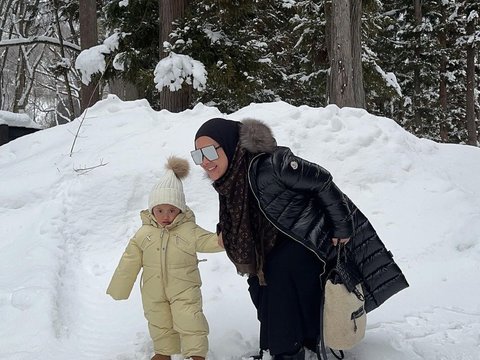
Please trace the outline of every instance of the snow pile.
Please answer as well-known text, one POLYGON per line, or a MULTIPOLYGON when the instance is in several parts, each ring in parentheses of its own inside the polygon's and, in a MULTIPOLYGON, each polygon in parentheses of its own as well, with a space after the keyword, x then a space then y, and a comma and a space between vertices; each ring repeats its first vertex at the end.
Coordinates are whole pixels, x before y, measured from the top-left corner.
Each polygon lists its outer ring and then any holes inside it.
MULTIPOLYGON (((47 359, 52 360, 149 360, 152 350, 137 283, 129 301, 115 302, 104 293, 125 245, 140 224, 139 211, 147 206, 148 193, 163 171, 165 160, 170 154, 188 158, 196 130, 207 119, 224 115, 216 109, 202 105, 178 114, 153 111, 145 100, 123 102, 113 95, 89 108, 71 157, 69 151, 81 119, 18 139, 0 147, 0 319, 0 359, 5 360, 47 359)), ((279 102, 250 105, 227 117, 233 119, 256 118, 270 125, 279 144, 290 146, 295 153, 330 170, 336 182, 368 216, 412 285, 368 315, 366 339, 346 354, 346 359, 393 360, 478 360, 480 344, 480 211, 480 149, 462 145, 444 145, 417 138, 406 132, 390 119, 373 116, 362 110, 328 106, 324 108, 296 107, 279 102)), ((208 261, 199 263, 203 281, 204 310, 210 325, 210 350, 208 358, 212 360, 239 359, 258 350, 258 327, 255 310, 248 296, 246 280, 238 275, 224 253, 199 255, 208 261)), ((184 184, 187 202, 204 228, 214 230, 218 217, 217 196, 201 170, 192 164, 192 171, 184 184)))

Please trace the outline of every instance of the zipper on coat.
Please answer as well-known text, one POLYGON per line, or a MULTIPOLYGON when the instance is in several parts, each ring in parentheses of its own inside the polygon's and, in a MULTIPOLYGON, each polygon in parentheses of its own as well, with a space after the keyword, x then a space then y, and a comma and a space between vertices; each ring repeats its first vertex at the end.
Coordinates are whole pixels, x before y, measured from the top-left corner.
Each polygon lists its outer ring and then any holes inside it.
POLYGON ((250 162, 248 168, 247 173, 247 177, 248 181, 251 191, 257 202, 260 210, 262 213, 271 224, 279 231, 296 242, 300 244, 308 250, 310 251, 319 259, 323 266, 323 270, 321 274, 320 273, 320 277, 324 275, 326 270, 326 262, 313 250, 300 241, 299 241, 278 227, 268 216, 264 211, 261 206, 260 200, 259 200, 254 191, 253 188, 250 178, 250 174, 251 166, 254 160, 259 157, 265 154, 266 153, 262 153, 255 155, 250 162))

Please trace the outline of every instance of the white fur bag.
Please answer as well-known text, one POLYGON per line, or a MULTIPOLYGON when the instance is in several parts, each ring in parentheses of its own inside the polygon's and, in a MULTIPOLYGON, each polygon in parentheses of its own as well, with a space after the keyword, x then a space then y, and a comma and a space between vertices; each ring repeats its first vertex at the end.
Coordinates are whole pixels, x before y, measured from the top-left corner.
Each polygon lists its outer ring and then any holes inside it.
POLYGON ((337 252, 336 266, 329 273, 326 280, 324 288, 324 298, 321 311, 321 327, 323 330, 323 336, 319 344, 319 359, 323 358, 326 360, 326 346, 333 350, 340 350, 340 357, 335 354, 336 358, 343 358, 343 350, 348 350, 361 341, 365 337, 366 321, 366 312, 364 306, 365 301, 361 283, 362 279, 355 264, 348 259, 346 249, 344 245, 339 245, 337 252), (343 252, 344 257, 340 256, 343 252))
POLYGON ((356 292, 349 292, 343 283, 335 283, 330 279, 326 281, 325 290, 325 295, 323 325, 323 332, 325 345, 336 350, 347 350, 351 348, 362 340, 365 334, 366 324, 366 313, 364 307, 364 301, 362 288, 360 284, 356 286, 356 292))

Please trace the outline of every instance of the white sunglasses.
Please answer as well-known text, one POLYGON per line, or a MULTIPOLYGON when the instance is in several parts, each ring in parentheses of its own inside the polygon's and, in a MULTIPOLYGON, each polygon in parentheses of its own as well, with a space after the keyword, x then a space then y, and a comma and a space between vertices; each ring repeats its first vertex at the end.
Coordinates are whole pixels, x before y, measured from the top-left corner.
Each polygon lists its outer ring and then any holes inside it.
POLYGON ((213 145, 209 145, 202 148, 191 151, 191 156, 193 160, 196 165, 200 165, 202 162, 204 157, 211 161, 215 160, 219 158, 218 154, 217 149, 221 147, 220 145, 217 146, 213 145))

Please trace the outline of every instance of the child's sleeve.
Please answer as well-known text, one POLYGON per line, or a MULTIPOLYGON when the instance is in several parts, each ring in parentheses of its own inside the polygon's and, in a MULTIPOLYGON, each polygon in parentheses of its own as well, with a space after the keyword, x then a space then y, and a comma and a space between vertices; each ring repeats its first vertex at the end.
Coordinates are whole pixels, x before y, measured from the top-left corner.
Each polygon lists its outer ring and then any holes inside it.
POLYGON ((224 248, 219 245, 218 234, 208 231, 195 224, 194 233, 196 240, 196 251, 201 252, 209 253, 218 252, 224 251, 224 248))
POLYGON ((106 293, 112 296, 116 300, 128 299, 139 272, 142 266, 142 251, 136 241, 136 235, 130 241, 124 252, 114 273, 111 280, 106 293))

